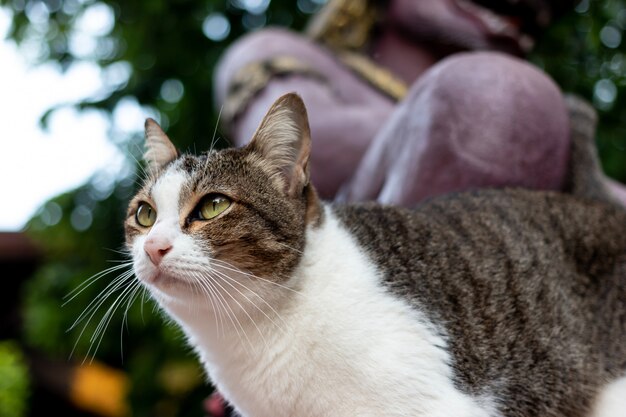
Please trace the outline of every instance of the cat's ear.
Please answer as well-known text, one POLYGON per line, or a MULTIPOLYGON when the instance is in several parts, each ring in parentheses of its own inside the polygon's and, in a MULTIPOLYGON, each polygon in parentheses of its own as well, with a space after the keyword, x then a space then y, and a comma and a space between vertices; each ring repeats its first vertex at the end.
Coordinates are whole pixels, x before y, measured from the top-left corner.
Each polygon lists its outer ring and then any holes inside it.
POLYGON ((167 164, 175 159, 179 156, 178 152, 168 137, 155 120, 148 118, 145 123, 145 149, 144 158, 151 172, 157 172, 167 164))
POLYGON ((289 93, 276 100, 262 121, 249 145, 253 152, 260 154, 269 170, 284 182, 285 188, 288 194, 293 196, 298 195, 309 182, 309 169, 308 164, 311 147, 310 131, 306 109, 301 98, 296 93, 289 93))

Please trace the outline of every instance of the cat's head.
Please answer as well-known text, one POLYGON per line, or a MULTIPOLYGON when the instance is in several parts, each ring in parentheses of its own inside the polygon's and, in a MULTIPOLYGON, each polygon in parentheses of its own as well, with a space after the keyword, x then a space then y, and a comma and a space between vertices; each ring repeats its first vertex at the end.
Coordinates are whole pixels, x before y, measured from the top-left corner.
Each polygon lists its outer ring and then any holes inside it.
POLYGON ((229 280, 238 278, 253 282, 270 282, 283 285, 299 262, 305 243, 305 228, 321 221, 320 203, 309 181, 308 161, 311 147, 309 127, 305 107, 299 95, 287 94, 276 101, 264 118, 250 143, 242 148, 208 152, 199 156, 180 154, 155 121, 148 119, 146 123, 146 152, 144 157, 150 174, 144 185, 130 203, 125 224, 126 243, 133 257, 135 274, 160 296, 183 300, 205 290, 207 279, 218 280, 225 291, 236 285, 238 291, 244 288, 229 280))

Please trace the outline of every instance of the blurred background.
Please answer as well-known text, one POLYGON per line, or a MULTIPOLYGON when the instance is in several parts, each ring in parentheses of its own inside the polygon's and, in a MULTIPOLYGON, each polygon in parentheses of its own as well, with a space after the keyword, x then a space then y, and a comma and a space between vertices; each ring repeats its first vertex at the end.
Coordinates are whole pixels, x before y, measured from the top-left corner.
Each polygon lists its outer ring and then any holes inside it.
MULTIPOLYGON (((77 327, 71 327, 107 284, 125 269, 115 270, 87 288, 80 286, 91 276, 122 261, 123 220, 127 202, 136 188, 143 143, 142 129, 145 117, 155 117, 182 150, 204 151, 216 130, 218 109, 213 106, 212 75, 217 60, 227 46, 243 34, 272 24, 301 30, 309 17, 323 5, 325 0, 101 0, 0 0, 0 201, 0 380, 0 417, 48 416, 52 410, 70 416, 206 416, 205 399, 212 393, 195 358, 185 346, 181 333, 156 311, 152 302, 138 292, 132 300, 121 296, 118 310, 111 311, 112 300, 92 306, 77 327)), ((564 91, 578 94, 591 102, 601 116, 596 143, 607 175, 626 182, 626 49, 622 40, 626 26, 626 0, 584 0, 542 35, 529 59, 550 74, 564 91)), ((218 129, 219 146, 229 145, 218 129)))

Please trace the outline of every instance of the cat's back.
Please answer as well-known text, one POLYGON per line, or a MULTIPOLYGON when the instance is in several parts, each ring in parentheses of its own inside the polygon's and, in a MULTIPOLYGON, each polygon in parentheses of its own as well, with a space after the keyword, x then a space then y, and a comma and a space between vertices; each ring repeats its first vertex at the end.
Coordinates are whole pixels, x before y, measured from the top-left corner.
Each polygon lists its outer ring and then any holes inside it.
POLYGON ((374 203, 334 205, 334 211, 345 225, 366 249, 370 250, 369 244, 373 244, 377 249, 371 253, 395 249, 386 247, 396 245, 400 242, 405 245, 434 249, 433 245, 462 244, 466 247, 483 245, 492 246, 502 242, 493 239, 514 240, 522 247, 541 249, 542 243, 558 240, 565 244, 574 239, 584 238, 582 242, 569 242, 575 245, 612 248, 619 252, 626 248, 626 237, 623 232, 626 227, 626 210, 608 203, 552 192, 531 191, 519 189, 485 190, 452 194, 428 200, 412 209, 384 206, 374 203))
POLYGON ((391 293, 408 301, 440 325, 453 355, 456 382, 466 391, 475 394, 495 389, 509 409, 505 415, 551 415, 555 410, 564 415, 576 416, 589 407, 595 392, 606 381, 623 375, 626 365, 626 212, 612 205, 555 193, 515 190, 493 191, 456 194, 431 200, 412 210, 379 206, 374 204, 335 206, 334 212, 381 271, 385 285, 391 293))

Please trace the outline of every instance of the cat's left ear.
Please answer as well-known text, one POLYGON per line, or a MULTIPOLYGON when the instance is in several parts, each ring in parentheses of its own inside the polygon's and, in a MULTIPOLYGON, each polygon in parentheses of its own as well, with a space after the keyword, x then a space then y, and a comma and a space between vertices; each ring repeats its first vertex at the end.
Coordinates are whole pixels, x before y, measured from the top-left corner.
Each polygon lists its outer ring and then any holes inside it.
POLYGON ((148 118, 145 123, 145 147, 144 160, 146 161, 151 172, 157 172, 167 164, 175 159, 179 156, 178 152, 168 137, 155 120, 148 118))
POLYGON ((287 193, 292 196, 299 195, 309 182, 309 169, 308 164, 311 147, 310 131, 306 109, 301 98, 296 93, 289 93, 277 99, 265 116, 248 146, 255 152, 261 155, 269 170, 283 182, 287 193))

